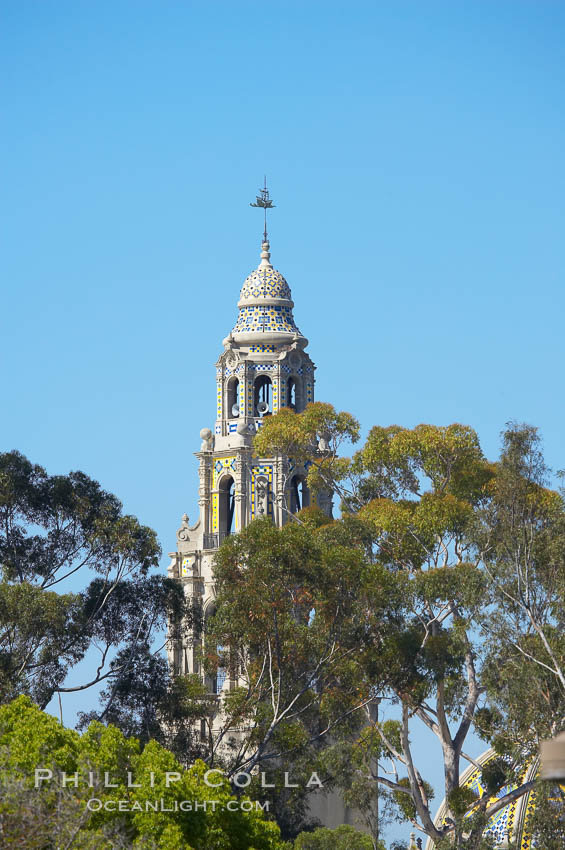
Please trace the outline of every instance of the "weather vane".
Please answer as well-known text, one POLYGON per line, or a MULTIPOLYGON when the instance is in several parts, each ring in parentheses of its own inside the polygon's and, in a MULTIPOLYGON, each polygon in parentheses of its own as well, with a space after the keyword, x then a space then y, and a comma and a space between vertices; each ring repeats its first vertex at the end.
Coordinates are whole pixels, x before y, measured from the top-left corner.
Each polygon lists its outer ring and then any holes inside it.
POLYGON ((260 194, 256 196, 256 203, 250 203, 250 206, 262 208, 264 209, 264 227, 263 242, 268 242, 267 229, 267 209, 271 209, 275 206, 269 196, 269 192, 267 188, 266 179, 265 175, 264 182, 264 187, 258 191, 260 194))

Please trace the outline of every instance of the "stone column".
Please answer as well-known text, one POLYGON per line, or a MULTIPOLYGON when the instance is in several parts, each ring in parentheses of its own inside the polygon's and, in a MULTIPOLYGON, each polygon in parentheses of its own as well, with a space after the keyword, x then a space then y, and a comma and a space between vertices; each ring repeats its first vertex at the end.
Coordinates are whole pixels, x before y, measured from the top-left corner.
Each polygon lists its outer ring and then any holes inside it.
POLYGON ((244 447, 237 450, 237 456, 235 474, 234 478, 235 486, 236 515, 239 525, 236 531, 240 530, 248 525, 250 509, 250 495, 249 491, 250 485, 249 462, 251 454, 251 450, 244 447))
POLYGON ((280 455, 276 457, 273 466, 273 510, 275 523, 279 528, 287 521, 287 517, 285 509, 285 482, 288 476, 288 464, 287 459, 280 455))
POLYGON ((208 534, 211 530, 211 494, 212 472, 212 463, 213 459, 211 451, 202 451, 195 454, 199 459, 199 495, 198 502, 200 509, 200 515, 203 533, 208 534))

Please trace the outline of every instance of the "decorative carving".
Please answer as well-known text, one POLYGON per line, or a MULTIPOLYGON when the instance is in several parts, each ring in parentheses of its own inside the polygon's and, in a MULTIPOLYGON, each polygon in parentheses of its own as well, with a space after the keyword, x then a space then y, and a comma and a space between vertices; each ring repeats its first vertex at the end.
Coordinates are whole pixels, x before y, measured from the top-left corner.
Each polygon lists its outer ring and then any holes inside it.
POLYGON ((238 361, 238 357, 234 352, 230 350, 225 356, 225 364, 228 368, 232 369, 236 365, 238 361))
POLYGON ((200 432, 200 437, 202 440, 201 451, 213 451, 214 438, 212 432, 209 428, 203 428, 200 432))
POLYGON ((181 522, 181 526, 176 533, 177 541, 182 542, 187 542, 190 540, 189 529, 189 516, 185 513, 182 518, 181 522))
POLYGON ((237 426, 236 431, 240 436, 253 436, 256 432, 256 427, 254 422, 250 422, 248 423, 244 422, 240 422, 237 426))
POLYGON ((267 514, 268 504, 268 493, 269 481, 267 476, 261 474, 255 477, 255 511, 257 516, 261 516, 267 514))
POLYGON ((298 369, 302 362, 302 358, 297 351, 292 351, 289 356, 289 362, 293 369, 298 369))

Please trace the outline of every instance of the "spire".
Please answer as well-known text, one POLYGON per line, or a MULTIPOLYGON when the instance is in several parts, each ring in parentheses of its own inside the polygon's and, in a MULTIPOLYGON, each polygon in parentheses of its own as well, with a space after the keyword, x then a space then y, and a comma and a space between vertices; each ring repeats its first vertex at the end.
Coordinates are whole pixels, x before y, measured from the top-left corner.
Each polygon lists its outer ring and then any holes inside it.
POLYGON ((262 246, 261 257, 261 261, 258 268, 272 268, 272 265, 270 261, 270 243, 267 241, 263 241, 262 246))
POLYGON ((256 196, 256 203, 250 203, 250 206, 264 209, 264 222, 263 245, 268 244, 267 221, 267 210, 275 207, 269 196, 269 192, 267 188, 266 179, 266 175, 264 178, 264 187, 259 190, 259 195, 256 196))

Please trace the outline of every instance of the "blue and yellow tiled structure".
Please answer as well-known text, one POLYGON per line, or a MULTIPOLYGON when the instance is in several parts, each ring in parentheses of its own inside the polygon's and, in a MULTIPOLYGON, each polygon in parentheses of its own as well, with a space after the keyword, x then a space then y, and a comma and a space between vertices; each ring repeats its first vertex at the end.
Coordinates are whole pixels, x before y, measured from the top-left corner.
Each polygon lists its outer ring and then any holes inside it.
POLYGON ((291 301, 291 294, 290 289, 285 279, 281 273, 273 268, 270 263, 265 265, 261 264, 259 268, 250 273, 244 282, 240 295, 240 301, 251 299, 255 300, 268 299, 280 299, 291 301))
MULTIPOLYGON (((510 846, 516 850, 535 850, 535 843, 532 839, 531 830, 531 818, 535 808, 535 791, 531 790, 521 797, 511 802, 494 814, 489 820, 483 832, 483 837, 490 840, 494 848, 502 845, 510 839, 510 846)), ((489 750, 477 759, 478 767, 472 765, 461 775, 460 786, 472 789, 479 799, 486 793, 482 780, 482 768, 497 756, 493 750, 489 750)), ((529 757, 522 768, 517 770, 517 780, 499 790, 496 795, 489 800, 489 805, 537 776, 539 768, 539 759, 529 757)), ((443 824, 446 810, 444 800, 435 819, 436 824, 443 824)), ((432 850, 436 846, 430 838, 426 845, 426 850, 432 850)))
POLYGON ((262 306, 240 307, 240 314, 233 331, 234 334, 246 332, 251 333, 263 333, 271 331, 276 331, 282 333, 294 333, 299 331, 294 322, 291 308, 282 305, 262 306))
MULTIPOLYGON (((213 427, 201 429, 201 447, 197 455, 199 462, 198 520, 191 526, 186 518, 177 533, 177 549, 170 567, 171 573, 183 583, 186 595, 196 600, 205 612, 212 609, 214 602, 213 562, 216 550, 226 535, 238 532, 259 516, 269 516, 279 526, 290 520, 292 507, 288 505, 294 477, 297 485, 304 481, 307 471, 283 457, 254 457, 253 436, 265 421, 264 417, 277 412, 289 403, 289 381, 293 381, 295 410, 299 412, 314 399, 314 364, 306 350, 308 342, 295 323, 291 291, 282 274, 270 264, 269 244, 262 244, 261 264, 245 279, 238 303, 238 316, 232 331, 223 341, 223 350, 216 365, 216 420, 213 427)), ((197 673, 205 678, 198 663, 198 635, 193 634, 182 639, 171 651, 171 664, 177 673, 197 673)), ((331 515, 331 493, 321 495, 317 502, 331 515)), ((302 498, 315 499, 304 488, 302 498)), ((230 687, 229 681, 220 688, 230 687)))

